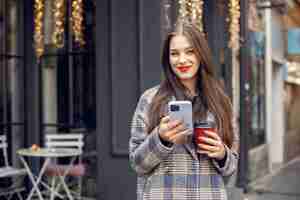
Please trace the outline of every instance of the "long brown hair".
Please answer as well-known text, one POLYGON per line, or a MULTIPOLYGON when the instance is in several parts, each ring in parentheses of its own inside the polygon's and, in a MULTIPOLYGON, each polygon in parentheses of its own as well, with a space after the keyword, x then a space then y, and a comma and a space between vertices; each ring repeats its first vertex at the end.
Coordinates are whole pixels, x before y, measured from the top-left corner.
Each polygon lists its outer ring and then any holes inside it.
POLYGON ((232 107, 230 99, 225 93, 216 77, 212 60, 211 53, 206 40, 202 34, 195 25, 185 22, 177 25, 175 31, 171 33, 167 36, 162 49, 162 64, 164 75, 164 79, 161 83, 158 91, 153 99, 148 113, 149 119, 148 134, 159 124, 161 118, 165 115, 166 111, 165 108, 173 95, 178 100, 184 100, 191 99, 187 94, 187 89, 180 81, 171 68, 169 59, 170 43, 171 40, 175 35, 184 34, 194 47, 196 55, 200 58, 200 65, 197 74, 197 90, 200 94, 193 103, 193 115, 194 119, 199 120, 205 119, 209 111, 214 116, 218 131, 218 132, 225 144, 231 147, 233 139, 232 114, 232 107))

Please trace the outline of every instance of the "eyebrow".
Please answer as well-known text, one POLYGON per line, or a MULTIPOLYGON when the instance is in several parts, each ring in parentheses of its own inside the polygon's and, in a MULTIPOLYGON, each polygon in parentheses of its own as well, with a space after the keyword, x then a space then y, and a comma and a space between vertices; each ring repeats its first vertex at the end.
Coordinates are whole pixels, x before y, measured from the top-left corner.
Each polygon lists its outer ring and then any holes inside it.
MULTIPOLYGON (((188 47, 184 48, 184 50, 187 50, 194 49, 194 47, 188 47)), ((170 51, 177 51, 179 49, 170 49, 170 51)))

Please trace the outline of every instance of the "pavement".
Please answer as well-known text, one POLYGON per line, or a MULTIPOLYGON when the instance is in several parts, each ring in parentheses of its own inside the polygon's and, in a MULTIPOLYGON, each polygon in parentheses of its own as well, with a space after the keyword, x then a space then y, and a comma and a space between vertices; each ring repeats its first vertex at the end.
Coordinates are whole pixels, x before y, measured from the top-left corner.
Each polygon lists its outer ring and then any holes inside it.
POLYGON ((265 177, 260 180, 253 185, 251 185, 253 190, 250 193, 244 194, 244 200, 300 200, 300 157, 297 158, 290 162, 286 165, 272 174, 265 177))

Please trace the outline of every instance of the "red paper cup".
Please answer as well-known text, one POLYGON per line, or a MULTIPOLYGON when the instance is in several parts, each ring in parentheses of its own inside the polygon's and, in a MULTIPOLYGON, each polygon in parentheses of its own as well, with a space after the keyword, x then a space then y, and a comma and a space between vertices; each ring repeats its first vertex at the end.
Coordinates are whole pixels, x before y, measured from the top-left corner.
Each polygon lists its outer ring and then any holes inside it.
POLYGON ((215 131, 215 127, 214 123, 210 122, 201 122, 196 124, 195 125, 194 129, 195 133, 195 142, 197 145, 204 142, 198 137, 206 137, 205 131, 210 131, 214 132, 215 131))

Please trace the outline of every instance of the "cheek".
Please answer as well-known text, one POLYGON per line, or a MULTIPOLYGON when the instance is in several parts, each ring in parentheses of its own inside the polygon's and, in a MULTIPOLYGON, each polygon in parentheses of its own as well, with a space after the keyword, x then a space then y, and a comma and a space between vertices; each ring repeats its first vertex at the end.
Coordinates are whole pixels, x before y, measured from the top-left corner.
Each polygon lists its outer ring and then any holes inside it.
POLYGON ((195 58, 194 61, 195 66, 198 71, 200 67, 200 63, 199 60, 195 58))
POLYGON ((196 55, 195 55, 191 58, 195 64, 199 65, 200 63, 200 61, 196 55))
POLYGON ((176 59, 175 58, 171 58, 170 56, 169 60, 171 67, 174 67, 176 63, 176 59))

